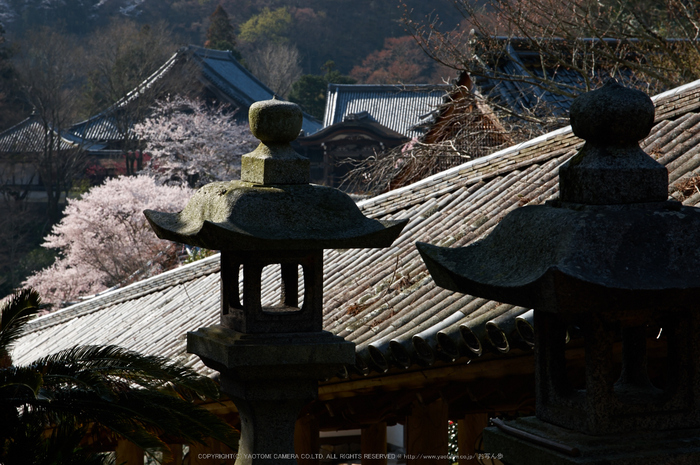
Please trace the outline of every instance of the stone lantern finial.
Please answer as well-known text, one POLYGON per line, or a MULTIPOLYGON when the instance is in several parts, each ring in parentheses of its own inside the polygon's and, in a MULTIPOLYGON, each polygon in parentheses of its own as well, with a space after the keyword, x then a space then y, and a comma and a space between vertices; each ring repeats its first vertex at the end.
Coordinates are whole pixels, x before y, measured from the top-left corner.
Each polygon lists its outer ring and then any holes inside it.
POLYGON ((264 185, 287 184, 308 184, 310 179, 309 175, 310 163, 308 158, 304 157, 293 150, 290 143, 298 137, 302 127, 303 115, 299 107, 295 104, 274 99, 255 103, 250 107, 249 114, 250 128, 253 135, 262 142, 256 150, 242 157, 241 181, 264 185))
POLYGON ((571 124, 573 133, 586 141, 584 148, 560 169, 560 197, 563 202, 586 204, 617 204, 666 201, 668 194, 668 171, 640 149, 638 142, 649 134, 654 122, 654 106, 650 98, 640 91, 623 87, 610 79, 602 88, 582 95, 573 101, 570 111, 571 124))
POLYGON ((560 168, 560 198, 543 205, 522 207, 508 214, 486 238, 465 248, 449 249, 420 243, 416 244, 436 284, 449 289, 534 309, 536 397, 536 416, 506 422, 501 430, 485 429, 484 441, 490 452, 503 453, 508 463, 525 465, 545 463, 570 464, 617 464, 700 463, 700 338, 700 315, 697 308, 700 294, 700 210, 667 200, 667 170, 642 151, 637 142, 648 134, 654 121, 654 105, 644 93, 610 82, 601 89, 579 96, 570 108, 573 132, 587 141, 581 151, 560 168), (579 327, 585 351, 584 388, 571 385, 565 343, 567 327, 579 327), (664 382, 652 382, 647 365, 647 343, 656 337, 648 329, 662 327, 666 356, 664 382))
POLYGON ((244 333, 309 332, 322 330, 323 275, 322 250, 332 248, 368 248, 390 246, 407 221, 380 221, 366 218, 348 195, 336 189, 309 184, 309 160, 295 152, 290 145, 301 129, 302 113, 297 104, 276 100, 268 100, 251 105, 249 118, 252 132, 261 142, 254 151, 242 157, 242 181, 210 183, 196 192, 182 212, 174 214, 147 210, 145 214, 158 237, 222 252, 222 325, 244 333), (279 305, 263 306, 261 300, 261 278, 263 267, 272 264, 281 264, 282 289, 279 305), (303 305, 298 309, 298 267, 302 267, 303 291, 303 305), (241 267, 243 271, 243 296, 239 295, 238 277, 241 267))

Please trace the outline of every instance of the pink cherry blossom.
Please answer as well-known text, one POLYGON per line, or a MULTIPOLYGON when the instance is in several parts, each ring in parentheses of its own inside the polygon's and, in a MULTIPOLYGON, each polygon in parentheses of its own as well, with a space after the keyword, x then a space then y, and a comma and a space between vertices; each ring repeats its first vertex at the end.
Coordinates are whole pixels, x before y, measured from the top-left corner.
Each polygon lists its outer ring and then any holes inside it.
POLYGON ((102 185, 94 187, 79 199, 69 200, 62 219, 45 239, 44 247, 57 249, 60 255, 53 265, 29 277, 24 284, 34 288, 40 293, 44 301, 58 305, 62 302, 74 300, 81 296, 94 294, 114 286, 121 285, 156 274, 175 265, 179 246, 171 242, 158 239, 142 213, 145 208, 161 211, 180 211, 192 194, 191 188, 159 185, 153 178, 143 175, 134 177, 122 177, 108 180, 102 185))
POLYGON ((175 185, 188 185, 198 187, 213 181, 226 181, 240 178, 241 156, 254 149, 258 142, 252 135, 247 125, 237 123, 234 118, 235 112, 227 112, 226 106, 207 107, 203 102, 178 96, 156 102, 153 108, 153 114, 141 123, 134 126, 134 131, 138 138, 145 143, 145 150, 152 158, 144 171, 153 176, 162 184, 175 185))

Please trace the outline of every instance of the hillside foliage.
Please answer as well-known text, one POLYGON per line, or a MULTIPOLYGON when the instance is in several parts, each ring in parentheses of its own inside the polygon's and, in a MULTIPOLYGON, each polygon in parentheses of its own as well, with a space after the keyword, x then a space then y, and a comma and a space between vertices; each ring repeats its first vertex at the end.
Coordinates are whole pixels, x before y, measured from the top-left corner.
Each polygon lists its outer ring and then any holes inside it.
POLYGON ((224 39, 207 37, 212 21, 218 21, 222 16, 212 14, 219 5, 225 10, 237 36, 233 45, 238 46, 243 41, 257 41, 261 39, 288 42, 297 48, 302 56, 301 65, 305 74, 317 74, 322 65, 329 60, 335 61, 340 71, 346 74, 372 52, 382 49, 385 38, 406 35, 402 21, 403 3, 417 18, 437 13, 450 28, 456 24, 450 0, 436 0, 429 2, 414 0, 399 1, 345 0, 300 0, 296 1, 272 0, 163 0, 142 2, 125 0, 5 0, 4 8, 0 7, 0 19, 14 39, 28 34, 44 25, 84 37, 118 19, 129 19, 143 25, 155 25, 162 21, 168 24, 181 43, 203 45, 207 40, 230 41, 230 36, 224 39))

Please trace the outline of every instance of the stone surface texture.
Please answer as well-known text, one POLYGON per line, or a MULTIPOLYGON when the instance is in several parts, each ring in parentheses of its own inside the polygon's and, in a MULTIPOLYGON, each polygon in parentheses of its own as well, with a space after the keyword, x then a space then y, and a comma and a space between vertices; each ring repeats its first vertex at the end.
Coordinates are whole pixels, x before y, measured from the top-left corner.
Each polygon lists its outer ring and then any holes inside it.
POLYGON ((382 247, 390 245, 407 221, 379 221, 367 218, 363 215, 349 196, 333 188, 309 184, 261 186, 241 181, 210 183, 197 191, 181 213, 170 213, 147 211, 145 213, 152 227, 161 238, 215 250, 271 250, 382 247))
POLYGON ((510 423, 515 430, 490 434, 489 452, 504 452, 507 464, 563 463, 666 463, 669 456, 681 463, 700 463, 700 442, 670 441, 676 431, 700 429, 700 340, 695 336, 700 329, 700 317, 695 310, 700 294, 700 209, 683 207, 680 203, 667 201, 667 170, 641 150, 636 142, 648 134, 654 120, 654 107, 647 95, 609 82, 601 89, 580 96, 571 107, 572 131, 587 141, 578 154, 560 168, 560 198, 541 206, 524 207, 508 214, 487 238, 463 249, 449 249, 418 243, 419 251, 438 286, 515 305, 534 308, 536 383, 536 418, 510 423), (542 437, 550 438, 555 430, 558 441, 572 447, 595 443, 601 445, 585 459, 562 458, 550 447, 522 446, 523 438, 514 439, 513 432, 528 425, 540 425, 542 437), (581 334, 586 355, 583 386, 572 386, 567 370, 565 340, 569 327, 581 334), (667 349, 667 370, 663 380, 649 380, 646 350, 651 328, 663 328, 667 349), (621 368, 615 365, 615 347, 621 347, 621 368), (634 447, 638 437, 645 437, 644 448, 634 447))
POLYGON ((221 322, 224 326, 243 333, 259 334, 264 333, 301 333, 322 331, 323 305, 323 271, 323 255, 321 250, 296 251, 271 251, 262 250, 247 252, 221 252, 221 278, 223 293, 222 297, 221 322), (261 300, 262 285, 261 276, 264 267, 272 264, 280 264, 281 278, 280 300, 277 305, 263 306, 261 300), (304 283, 303 304, 299 306, 299 267, 302 269, 301 277, 304 283), (243 300, 239 294, 239 270, 243 265, 243 300))
POLYGON ((242 157, 242 170, 241 177, 242 181, 260 184, 307 184, 309 180, 309 173, 310 163, 308 159, 298 154, 290 147, 289 143, 298 137, 302 127, 303 116, 299 107, 293 103, 274 100, 255 102, 250 108, 249 113, 250 129, 254 136, 262 142, 256 150, 242 157))
POLYGON ((318 396, 318 380, 332 377, 338 373, 346 363, 353 363, 355 356, 353 344, 327 332, 297 334, 255 335, 241 333, 222 326, 212 326, 188 333, 188 351, 199 355, 206 365, 220 372, 221 388, 235 403, 241 418, 241 436, 236 465, 267 465, 296 463, 294 451, 294 429, 298 414, 302 407, 318 396))
POLYGON ((640 149, 637 142, 649 134, 654 122, 654 106, 650 98, 641 91, 625 88, 611 80, 601 89, 581 95, 571 106, 570 116, 573 133, 586 141, 583 149, 560 169, 560 199, 566 202, 601 205, 664 201, 667 197, 668 177, 667 170, 640 149))
POLYGON ((323 278, 323 248, 387 247, 396 239, 407 221, 378 222, 365 217, 349 196, 337 190, 309 184, 309 161, 294 152, 289 143, 298 136, 302 123, 302 113, 297 105, 276 100, 255 103, 249 111, 251 132, 262 142, 255 151, 242 157, 242 181, 213 183, 199 189, 182 212, 175 214, 146 211, 146 216, 159 237, 221 251, 221 324, 188 333, 187 350, 199 356, 208 367, 220 372, 221 389, 233 400, 240 413, 242 428, 236 465, 295 464, 294 431, 297 416, 304 405, 317 397, 318 381, 339 374, 344 366, 355 362, 355 345, 322 330, 323 278), (280 298, 278 305, 262 306, 262 270, 269 265, 279 265, 281 277, 280 298), (303 304, 299 302, 299 268, 303 282, 303 304))
POLYGON ((556 313, 582 314, 619 309, 654 309, 670 311, 693 305, 700 291, 700 235, 693 235, 690 231, 700 231, 700 212, 696 209, 670 201, 647 204, 600 206, 578 205, 574 208, 564 208, 551 205, 523 207, 507 215, 489 236, 469 247, 458 249, 443 248, 421 243, 418 247, 436 283, 443 287, 462 292, 469 286, 472 294, 508 303, 556 313))
POLYGON ((600 437, 579 433, 541 421, 534 417, 526 417, 508 423, 519 430, 559 444, 563 446, 575 446, 576 453, 567 453, 555 450, 532 441, 515 437, 493 426, 485 429, 483 433, 485 447, 493 453, 500 453, 509 458, 515 458, 506 463, 521 465, 670 465, 694 465, 698 463, 697 451, 700 447, 700 430, 696 429, 641 433, 637 432, 600 437))

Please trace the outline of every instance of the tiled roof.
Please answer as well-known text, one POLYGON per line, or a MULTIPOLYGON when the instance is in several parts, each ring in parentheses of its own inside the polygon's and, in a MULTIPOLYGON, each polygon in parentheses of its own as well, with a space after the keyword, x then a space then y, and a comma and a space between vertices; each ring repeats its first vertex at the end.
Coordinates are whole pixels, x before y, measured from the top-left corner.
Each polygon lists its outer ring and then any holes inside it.
POLYGON ((275 93, 253 75, 237 61, 229 51, 212 50, 190 45, 187 49, 192 55, 193 59, 200 64, 204 76, 218 88, 224 92, 234 100, 244 106, 248 107, 257 101, 271 99, 275 93))
POLYGON ((77 123, 70 128, 70 132, 74 137, 86 140, 95 141, 111 141, 124 139, 111 111, 99 114, 87 120, 77 123))
MULTIPOLYGON (((531 312, 527 309, 436 288, 414 245, 417 240, 444 246, 463 246, 485 236, 511 210, 527 204, 540 204, 558 194, 558 167, 575 153, 582 143, 568 127, 476 160, 358 204, 367 216, 385 219, 410 218, 409 223, 392 247, 383 249, 325 251, 324 271, 324 328, 357 344, 356 372, 384 371, 390 368, 400 370, 417 364, 428 366, 437 360, 450 361, 484 353, 503 354, 528 350, 532 341, 531 312)), ((117 343, 136 350, 177 358, 209 374, 197 357, 185 354, 185 332, 218 322, 219 304, 218 255, 39 318, 30 324, 30 330, 16 345, 12 356, 19 364, 74 344, 117 343)), ((657 122, 642 147, 669 169, 669 194, 688 205, 700 205, 700 136, 700 80, 656 97, 657 122)), ((263 284, 266 299, 277 299, 278 274, 267 272, 263 284)))
POLYGON ((367 117, 405 136, 413 138, 419 136, 423 133, 415 128, 426 116, 438 109, 450 88, 446 85, 366 85, 344 84, 329 84, 324 121, 324 127, 345 121, 347 119, 367 117))
MULTIPOLYGON (((0 153, 14 153, 41 152, 44 150, 45 138, 45 130, 38 118, 34 116, 30 117, 10 128, 0 133, 0 153)), ((68 150, 78 148, 79 144, 66 137, 61 137, 54 139, 55 149, 60 150, 68 150)), ((55 131, 53 135, 57 135, 55 131)))
MULTIPOLYGON (((164 78, 179 61, 187 60, 198 65, 201 71, 200 81, 214 87, 227 98, 227 102, 246 110, 256 101, 272 99, 275 93, 253 75, 237 61, 229 51, 212 50, 192 45, 180 49, 165 63, 139 86, 139 89, 150 88, 158 81, 164 78)), ((76 124, 70 129, 75 135, 90 140, 119 140, 123 138, 114 120, 113 114, 139 96, 139 91, 135 89, 123 99, 103 112, 85 121, 76 124)), ((311 134, 322 128, 321 123, 308 115, 304 115, 302 128, 306 134, 311 134)))
MULTIPOLYGON (((258 101, 272 99, 275 94, 264 84, 237 61, 229 51, 218 51, 190 45, 186 48, 196 63, 200 64, 204 78, 214 85, 222 92, 231 98, 231 100, 247 110, 252 104, 258 101)), ((305 134, 312 134, 322 128, 321 123, 309 115, 304 114, 302 128, 305 134)))
POLYGON ((123 129, 120 129, 114 116, 130 103, 141 96, 145 90, 151 88, 169 72, 182 58, 184 48, 179 50, 157 70, 135 89, 128 93, 127 95, 105 110, 86 120, 75 124, 68 131, 76 137, 84 140, 97 141, 117 141, 123 139, 123 129))

